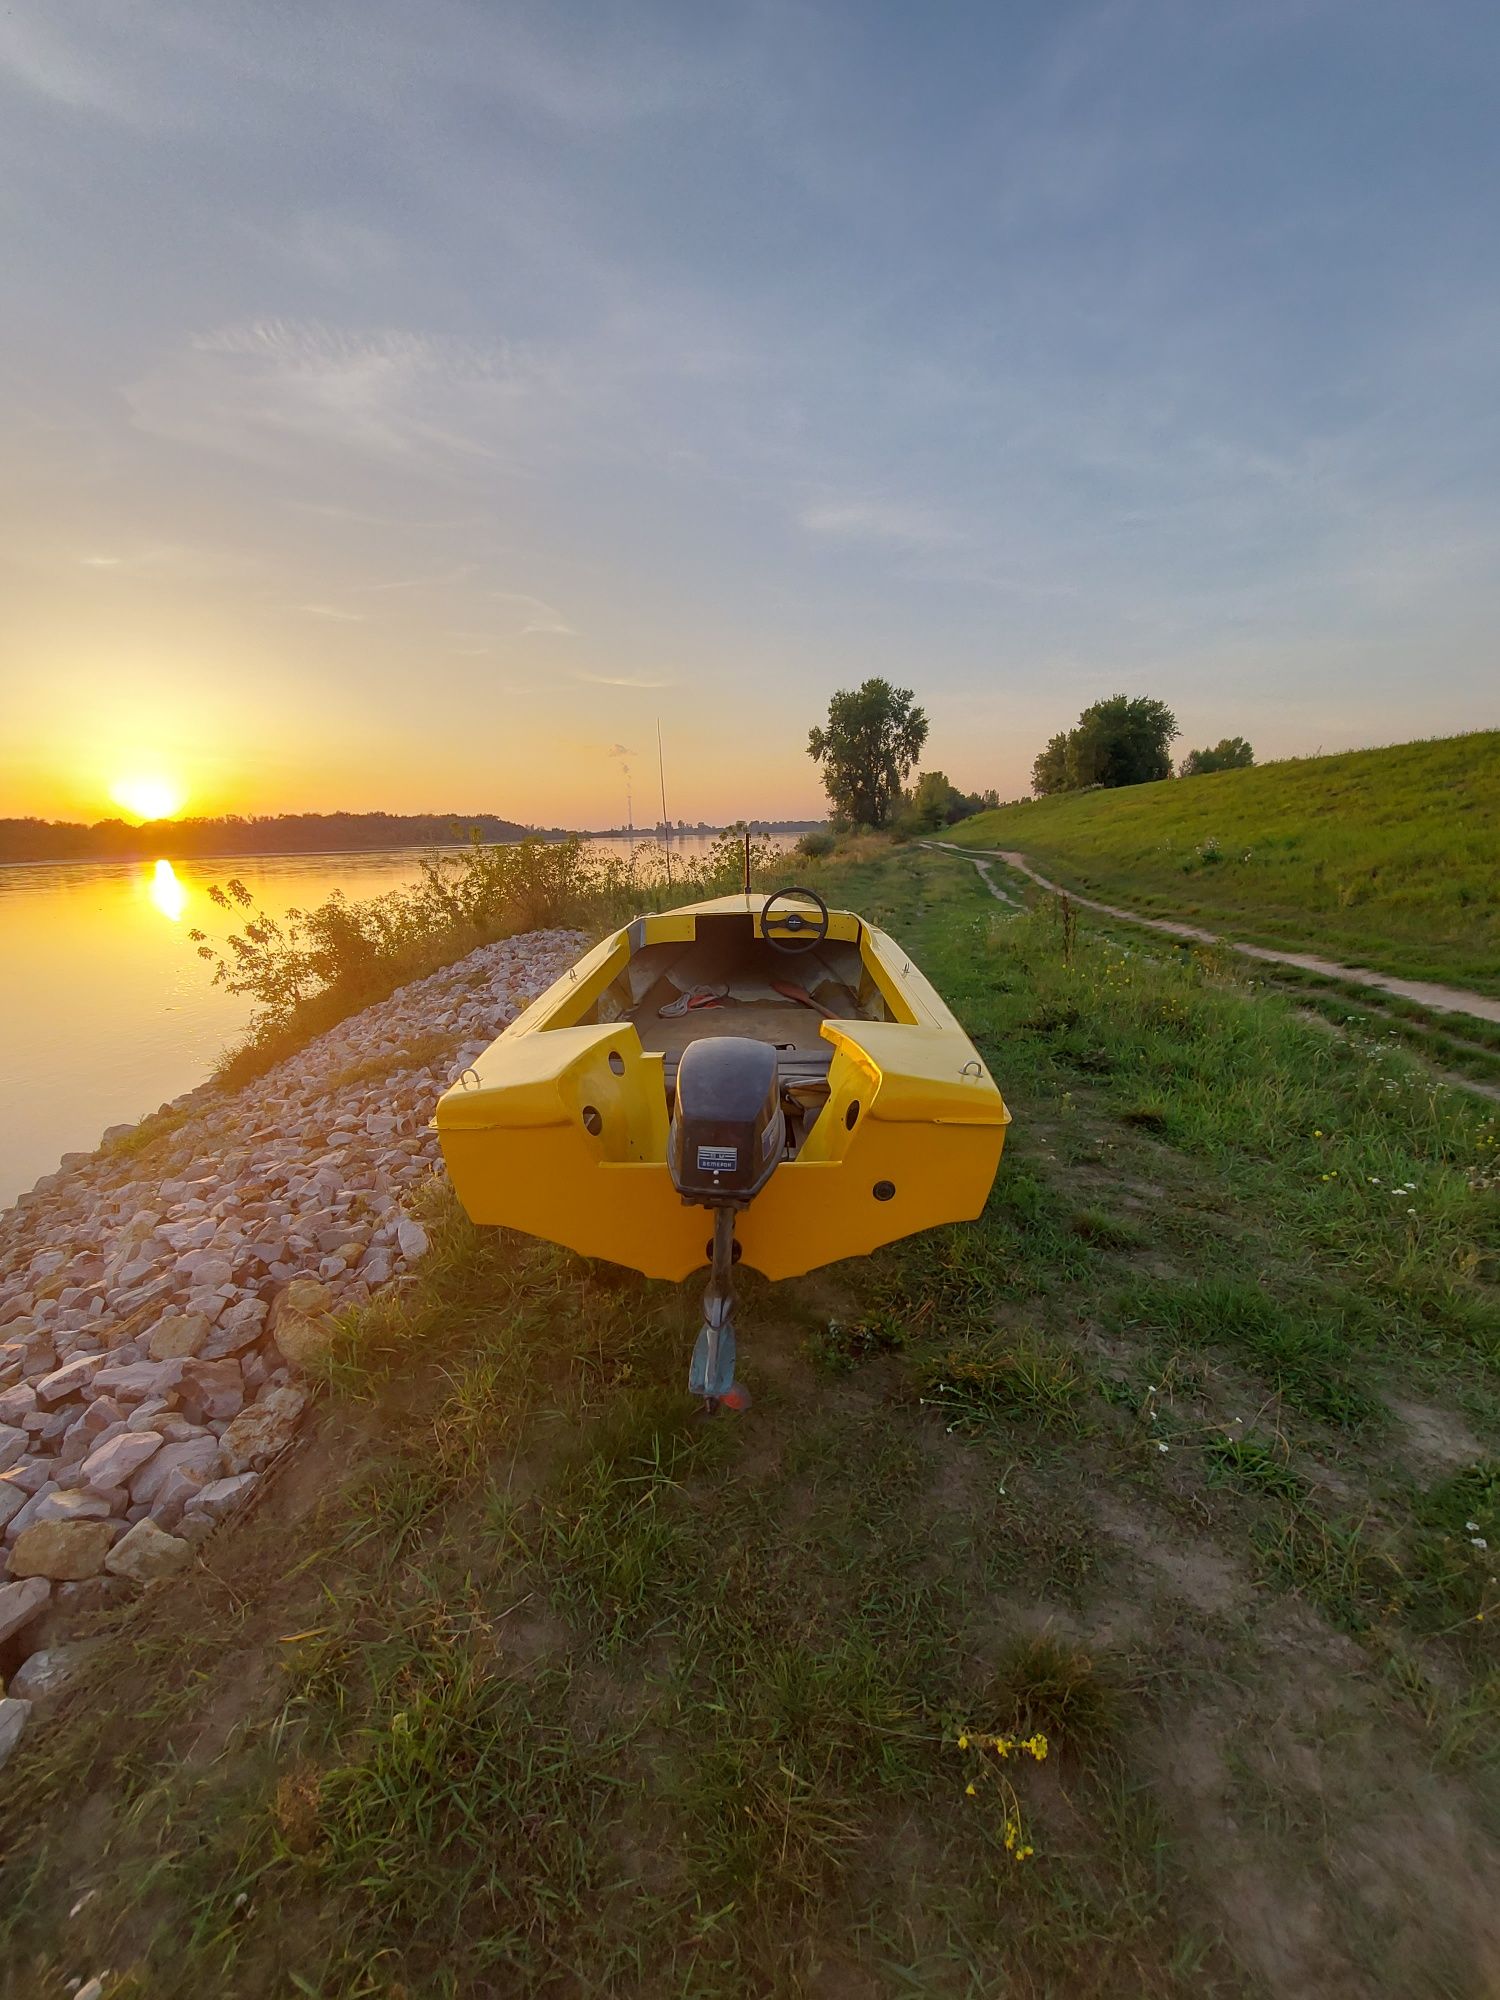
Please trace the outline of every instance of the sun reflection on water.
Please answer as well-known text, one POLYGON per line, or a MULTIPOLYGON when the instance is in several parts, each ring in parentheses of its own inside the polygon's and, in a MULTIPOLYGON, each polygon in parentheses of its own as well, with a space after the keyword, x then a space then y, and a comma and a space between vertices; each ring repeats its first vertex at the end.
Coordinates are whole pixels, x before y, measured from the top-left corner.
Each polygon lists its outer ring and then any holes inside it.
POLYGON ((150 898, 160 912, 172 922, 180 921, 188 900, 188 891, 177 876, 170 860, 164 858, 156 861, 148 886, 150 898))

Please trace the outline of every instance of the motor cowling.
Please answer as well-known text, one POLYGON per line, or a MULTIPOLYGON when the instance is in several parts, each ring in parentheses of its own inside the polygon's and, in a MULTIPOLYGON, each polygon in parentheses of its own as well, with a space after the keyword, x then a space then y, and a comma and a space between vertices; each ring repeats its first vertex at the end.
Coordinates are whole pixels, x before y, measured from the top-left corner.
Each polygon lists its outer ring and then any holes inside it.
POLYGON ((741 1206, 749 1202, 767 1183, 785 1150, 785 1123, 780 1101, 776 1050, 767 1043, 740 1037, 707 1037, 689 1044, 679 1061, 667 1159, 674 1184, 686 1202, 710 1206, 741 1206))

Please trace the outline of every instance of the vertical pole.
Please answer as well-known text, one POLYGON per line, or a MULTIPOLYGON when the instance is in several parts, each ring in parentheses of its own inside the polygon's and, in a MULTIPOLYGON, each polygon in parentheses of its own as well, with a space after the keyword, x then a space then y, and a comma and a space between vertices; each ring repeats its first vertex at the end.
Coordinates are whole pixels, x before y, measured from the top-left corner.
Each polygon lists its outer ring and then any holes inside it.
POLYGON ((744 892, 747 897, 751 894, 752 889, 751 874, 751 835, 747 824, 744 836, 744 849, 743 882, 744 892))
POLYGON ((659 776, 666 872, 668 887, 672 882, 671 845, 671 828, 667 810, 664 777, 664 766, 660 717, 657 722, 659 776))

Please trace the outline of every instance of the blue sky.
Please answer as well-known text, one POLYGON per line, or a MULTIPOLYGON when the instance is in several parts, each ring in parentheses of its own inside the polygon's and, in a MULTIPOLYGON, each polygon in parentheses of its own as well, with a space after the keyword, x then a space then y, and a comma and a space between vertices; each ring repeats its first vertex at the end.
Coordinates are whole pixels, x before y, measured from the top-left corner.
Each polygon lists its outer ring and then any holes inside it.
POLYGON ((1 810, 95 813, 125 767, 179 776, 197 806, 488 808, 548 822, 618 818, 632 753, 638 795, 653 790, 655 717, 662 716, 674 814, 815 812, 820 797, 804 739, 834 689, 874 671, 916 688, 933 721, 927 764, 1016 795, 1044 738, 1100 694, 1144 691, 1173 704, 1188 744, 1243 732, 1264 757, 1443 733, 1500 720, 1500 8, 1342 0, 961 6, 646 6, 14 0, 0 16, 0 410, 9 476, 0 490, 1 810))

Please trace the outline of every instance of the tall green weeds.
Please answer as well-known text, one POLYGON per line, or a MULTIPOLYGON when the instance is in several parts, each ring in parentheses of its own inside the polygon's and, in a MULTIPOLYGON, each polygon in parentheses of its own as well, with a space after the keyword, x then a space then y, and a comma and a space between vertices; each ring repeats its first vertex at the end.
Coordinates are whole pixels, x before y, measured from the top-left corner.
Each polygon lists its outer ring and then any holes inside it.
MULTIPOLYGON (((220 1079, 233 1085, 259 1073, 338 1020, 486 943, 535 929, 561 927, 597 933, 643 907, 725 893, 742 885, 745 855, 743 828, 729 828, 702 858, 667 857, 655 843, 641 843, 629 861, 591 853, 579 838, 486 845, 474 839, 466 849, 425 857, 417 883, 372 898, 351 900, 337 890, 319 905, 274 916, 236 878, 208 893, 237 926, 218 940, 197 929, 188 934, 213 972, 213 983, 255 1002, 246 1039, 220 1063, 220 1079)), ((759 888, 785 878, 789 862, 769 842, 750 840, 751 882, 759 888)))

